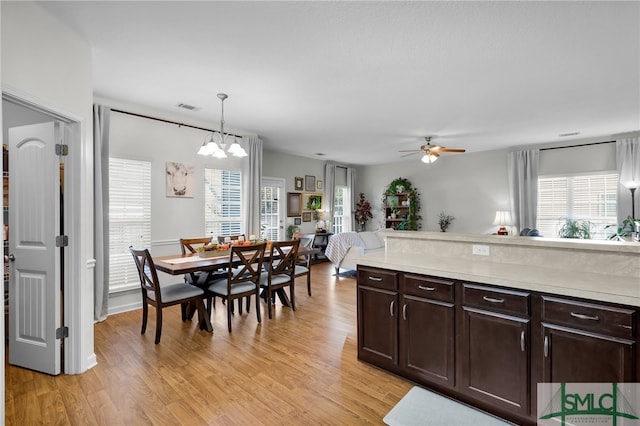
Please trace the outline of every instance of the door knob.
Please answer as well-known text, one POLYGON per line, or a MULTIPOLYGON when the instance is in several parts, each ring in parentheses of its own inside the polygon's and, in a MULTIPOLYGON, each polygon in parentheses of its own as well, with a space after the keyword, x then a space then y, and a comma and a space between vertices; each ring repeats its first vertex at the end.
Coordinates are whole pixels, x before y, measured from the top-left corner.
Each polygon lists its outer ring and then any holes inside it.
POLYGON ((14 260, 15 262, 15 256, 12 254, 11 253, 8 257, 9 260, 13 262, 14 260))

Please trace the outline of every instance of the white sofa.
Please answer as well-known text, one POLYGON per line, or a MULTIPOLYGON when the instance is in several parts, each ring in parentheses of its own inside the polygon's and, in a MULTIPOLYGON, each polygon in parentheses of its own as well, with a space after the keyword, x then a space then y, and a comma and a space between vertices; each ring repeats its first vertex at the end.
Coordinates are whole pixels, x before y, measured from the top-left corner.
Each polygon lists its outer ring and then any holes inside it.
POLYGON ((379 252, 384 252, 385 248, 385 242, 383 237, 381 237, 378 231, 365 231, 361 232, 346 232, 337 234, 330 237, 325 251, 326 257, 334 264, 337 275, 340 269, 357 270, 357 264, 356 259, 370 253, 379 252))

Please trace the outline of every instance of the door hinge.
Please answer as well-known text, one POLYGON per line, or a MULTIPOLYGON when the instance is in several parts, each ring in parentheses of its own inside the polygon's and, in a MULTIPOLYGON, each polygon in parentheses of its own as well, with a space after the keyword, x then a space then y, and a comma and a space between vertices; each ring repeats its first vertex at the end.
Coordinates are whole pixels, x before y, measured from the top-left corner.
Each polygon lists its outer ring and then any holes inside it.
POLYGON ((66 327, 61 327, 56 329, 56 339, 60 339, 67 338, 69 334, 68 335, 69 332, 68 327, 64 326, 66 327))
POLYGON ((60 235, 62 236, 56 236, 56 247, 67 247, 68 245, 68 236, 64 235, 60 235))
POLYGON ((56 144, 55 149, 55 151, 56 155, 61 156, 67 156, 68 154, 68 145, 64 144, 56 144))

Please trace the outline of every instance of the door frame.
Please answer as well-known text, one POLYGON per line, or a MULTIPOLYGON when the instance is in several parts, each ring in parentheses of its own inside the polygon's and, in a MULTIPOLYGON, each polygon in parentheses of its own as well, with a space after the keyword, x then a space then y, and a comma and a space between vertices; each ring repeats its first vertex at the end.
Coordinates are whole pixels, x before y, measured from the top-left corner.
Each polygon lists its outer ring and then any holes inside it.
MULTIPOLYGON (((64 343, 63 374, 80 374, 97 364, 93 345, 94 341, 93 328, 93 289, 95 261, 94 257, 92 223, 94 213, 91 198, 93 194, 93 148, 92 139, 87 139, 92 125, 92 117, 83 118, 16 89, 2 86, 2 100, 39 112, 65 124, 65 142, 70 149, 65 162, 66 183, 64 224, 69 243, 64 262, 63 315, 69 334, 64 343)), ((0 321, 0 337, 4 338, 4 316, 0 321)), ((0 388, 4 396, 4 379, 0 388)), ((1 368, 3 377, 5 377, 4 363, 1 368)), ((2 108, 0 103, 0 118, 2 114, 2 108)))

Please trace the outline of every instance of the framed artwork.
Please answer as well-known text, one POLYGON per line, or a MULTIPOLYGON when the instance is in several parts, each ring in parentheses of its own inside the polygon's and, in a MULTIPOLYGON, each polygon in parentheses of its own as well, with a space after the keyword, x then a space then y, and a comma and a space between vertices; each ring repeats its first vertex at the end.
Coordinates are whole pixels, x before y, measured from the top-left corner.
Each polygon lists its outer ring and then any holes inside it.
POLYGON ((301 225, 301 221, 302 222, 300 217, 296 217, 295 219, 294 217, 294 225, 298 226, 301 225))
POLYGON ((297 193, 287 192, 287 217, 300 217, 302 210, 302 193, 297 193))
POLYGON ((312 212, 303 212, 302 215, 302 221, 305 222, 311 222, 312 218, 312 212))
POLYGON ((316 188, 317 186, 317 190, 323 190, 323 181, 319 180, 317 182, 316 188))
POLYGON ((304 208, 308 210, 318 210, 322 208, 322 194, 305 194, 304 203, 304 208))
POLYGON ((294 180, 294 190, 298 191, 302 191, 303 189, 303 181, 304 181, 303 177, 295 177, 294 180))
POLYGON ((307 175, 305 175, 305 191, 309 191, 312 192, 316 190, 316 181, 315 176, 307 175))
POLYGON ((177 162, 166 162, 166 197, 190 198, 194 198, 194 178, 196 167, 192 164, 177 162))

